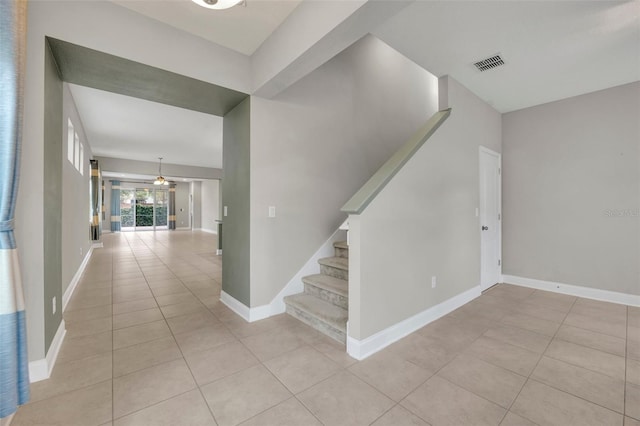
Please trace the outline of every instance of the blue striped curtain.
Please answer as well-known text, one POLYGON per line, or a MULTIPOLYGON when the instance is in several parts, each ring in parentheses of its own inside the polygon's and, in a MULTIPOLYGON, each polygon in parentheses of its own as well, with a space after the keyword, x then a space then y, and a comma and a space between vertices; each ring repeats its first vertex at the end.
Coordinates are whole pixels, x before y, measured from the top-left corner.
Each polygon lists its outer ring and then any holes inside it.
POLYGON ((101 237, 101 232, 99 212, 100 204, 99 182, 100 178, 100 172, 99 165, 97 160, 90 160, 91 179, 90 180, 91 206, 91 211, 92 219, 90 229, 92 241, 99 241, 101 237))
POLYGON ((121 230, 120 209, 120 180, 111 180, 112 185, 111 202, 111 231, 116 232, 121 230))
POLYGON ((0 7, 0 65, 2 69, 2 75, 0 79, 0 419, 14 414, 18 407, 29 400, 29 386, 28 363, 24 297, 19 266, 18 253, 14 236, 14 218, 18 184, 23 106, 23 82, 25 59, 26 35, 26 1, 16 0, 3 0, 0 7))

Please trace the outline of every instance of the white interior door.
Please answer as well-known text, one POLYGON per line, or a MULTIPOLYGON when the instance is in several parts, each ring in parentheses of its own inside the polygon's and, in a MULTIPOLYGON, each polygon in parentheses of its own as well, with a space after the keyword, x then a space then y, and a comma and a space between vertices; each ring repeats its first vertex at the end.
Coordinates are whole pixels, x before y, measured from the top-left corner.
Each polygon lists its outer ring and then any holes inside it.
POLYGON ((480 163, 480 209, 479 213, 481 242, 481 288, 484 290, 494 285, 500 281, 501 271, 501 155, 483 147, 480 147, 479 159, 480 163))

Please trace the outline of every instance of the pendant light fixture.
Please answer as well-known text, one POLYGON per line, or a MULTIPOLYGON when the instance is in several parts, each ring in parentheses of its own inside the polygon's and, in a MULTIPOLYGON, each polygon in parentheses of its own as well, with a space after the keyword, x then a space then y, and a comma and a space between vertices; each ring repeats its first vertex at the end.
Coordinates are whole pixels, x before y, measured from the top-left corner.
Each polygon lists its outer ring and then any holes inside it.
POLYGON ((155 181, 154 180, 154 185, 169 185, 169 181, 165 179, 162 175, 161 168, 161 164, 163 157, 158 157, 159 161, 159 174, 155 181))
POLYGON ((221 10, 230 8, 238 4, 243 2, 245 0, 191 0, 200 6, 211 9, 221 10))

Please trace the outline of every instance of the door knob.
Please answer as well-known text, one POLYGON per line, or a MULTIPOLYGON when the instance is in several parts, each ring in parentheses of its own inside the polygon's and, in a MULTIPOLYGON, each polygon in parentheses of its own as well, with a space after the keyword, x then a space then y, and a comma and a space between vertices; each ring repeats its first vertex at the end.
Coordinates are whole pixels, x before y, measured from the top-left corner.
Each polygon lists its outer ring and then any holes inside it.
POLYGON ((482 229, 483 231, 488 230, 488 226, 482 226, 482 229))

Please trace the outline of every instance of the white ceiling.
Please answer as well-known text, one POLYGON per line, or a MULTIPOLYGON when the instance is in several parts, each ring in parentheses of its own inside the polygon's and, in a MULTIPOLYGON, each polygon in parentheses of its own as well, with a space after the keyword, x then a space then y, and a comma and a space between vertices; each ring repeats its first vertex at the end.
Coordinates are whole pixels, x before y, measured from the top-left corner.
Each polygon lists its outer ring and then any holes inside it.
MULTIPOLYGON (((437 76, 450 75, 501 112, 507 112, 640 80, 640 1, 435 1, 417 0, 379 26, 372 25, 370 32, 437 76), (500 53, 507 63, 502 67, 482 73, 473 68, 473 62, 500 53)), ((77 86, 72 86, 72 92, 95 155, 153 161, 160 155, 169 163, 222 168, 222 118, 77 86)), ((248 55, 254 52, 303 0, 247 0, 247 6, 238 6, 222 11, 209 10, 196 5, 189 0, 112 0, 118 4, 172 26, 248 55)), ((301 31, 307 26, 299 25, 301 31)))
POLYGON ((597 1, 415 1, 372 33, 435 75, 450 75, 493 106, 500 112, 507 112, 640 80, 640 1, 617 2, 597 1), (472 64, 477 61, 492 56, 499 52, 507 64, 499 68, 481 73, 472 64))
POLYGON ((103 91, 73 84, 69 86, 94 155, 101 156, 153 162, 159 157, 163 157, 163 163, 167 163, 216 168, 222 168, 222 117, 207 114, 103 91))
POLYGON ((289 15, 299 5, 302 0, 246 0, 246 6, 240 5, 224 10, 214 10, 201 7, 189 0, 112 0, 112 2, 167 24, 176 28, 193 34, 246 55, 251 55, 289 15))

